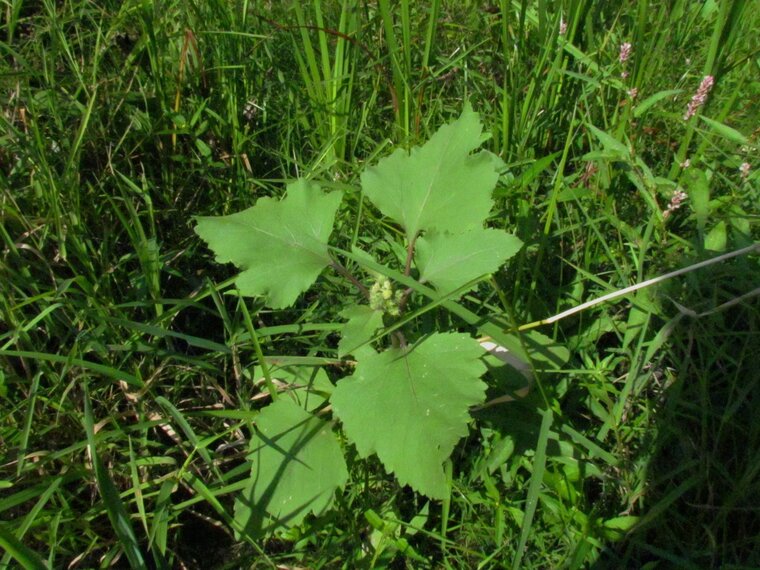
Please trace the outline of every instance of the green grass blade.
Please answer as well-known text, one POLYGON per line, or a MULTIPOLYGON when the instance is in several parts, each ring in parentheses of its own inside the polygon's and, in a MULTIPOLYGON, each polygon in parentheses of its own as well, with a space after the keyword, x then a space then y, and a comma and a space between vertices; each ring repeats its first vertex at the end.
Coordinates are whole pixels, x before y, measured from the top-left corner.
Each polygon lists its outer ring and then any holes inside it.
POLYGON ((135 387, 140 388, 144 387, 142 380, 130 374, 114 368, 82 359, 68 357, 60 355, 28 351, 0 350, 0 356, 9 356, 47 361, 82 367, 116 380, 123 381, 128 384, 135 387))
POLYGON ((166 410, 177 423, 200 456, 215 473, 221 481, 222 477, 205 444, 199 439, 190 425, 179 410, 173 404, 163 397, 159 396, 156 399, 156 403, 166 410))
POLYGON ((27 406, 27 413, 21 435, 21 442, 19 450, 16 474, 20 478, 25 462, 25 457, 28 447, 29 437, 32 430, 32 424, 34 417, 34 411, 37 398, 40 380, 43 372, 38 372, 33 379, 27 406))
POLYGON ((83 420, 88 442, 88 448, 95 473, 96 480, 110 521, 116 534, 120 541, 131 567, 137 569, 148 569, 140 550, 136 535, 128 514, 115 485, 101 461, 97 451, 94 429, 94 421, 89 393, 86 384, 84 390, 84 416, 83 420))
POLYGON ((6 525, 0 523, 0 546, 26 570, 49 570, 48 564, 35 552, 27 547, 16 538, 13 534, 9 532, 6 525))
MULTIPOLYGON (((53 494, 59 489, 63 479, 59 477, 52 482, 42 494, 36 503, 24 518, 16 532, 15 538, 20 541, 31 527, 44 507, 48 502, 53 494)), ((10 560, 11 553, 6 551, 6 555, 0 561, 0 567, 5 568, 10 560)))
POLYGON ((512 570, 519 570, 531 530, 544 475, 546 460, 546 450, 553 418, 552 410, 548 408, 542 412, 542 419, 533 464, 533 470, 527 496, 523 522, 517 551, 512 564, 512 570))

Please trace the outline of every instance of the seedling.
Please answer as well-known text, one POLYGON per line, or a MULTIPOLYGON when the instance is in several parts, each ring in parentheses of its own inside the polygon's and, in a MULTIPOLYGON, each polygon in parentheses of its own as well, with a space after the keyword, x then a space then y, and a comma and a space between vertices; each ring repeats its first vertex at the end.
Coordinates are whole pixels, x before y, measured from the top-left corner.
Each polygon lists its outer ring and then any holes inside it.
MULTIPOLYGON (((483 227, 493 205, 492 194, 504 165, 496 155, 478 148, 484 140, 478 115, 467 104, 458 120, 439 129, 426 144, 408 151, 400 149, 365 170, 361 177, 362 195, 401 231, 403 247, 397 269, 380 264, 373 251, 343 251, 331 245, 330 238, 343 195, 339 192, 323 192, 317 183, 300 179, 288 186, 284 199, 262 198, 251 208, 228 216, 198 218, 196 232, 208 243, 220 262, 232 262, 242 269, 235 283, 242 295, 260 297, 269 308, 288 308, 330 267, 361 291, 360 302, 348 301, 340 314, 346 319, 337 351, 339 357, 354 356, 354 373, 342 379, 323 399, 362 458, 375 454, 399 482, 430 498, 443 499, 450 493, 443 467, 458 441, 468 433, 469 409, 484 402, 487 387, 483 380, 486 350, 472 335, 454 331, 436 331, 408 338, 402 323, 416 294, 471 320, 474 315, 455 302, 519 251, 523 242, 507 232, 483 227), (346 259, 364 268, 371 281, 365 283, 346 269, 346 259)), ((297 398, 280 397, 260 412, 250 450, 251 476, 235 507, 240 524, 254 534, 299 523, 308 513, 319 513, 330 507, 334 493, 349 478, 339 442, 330 423, 297 398)))

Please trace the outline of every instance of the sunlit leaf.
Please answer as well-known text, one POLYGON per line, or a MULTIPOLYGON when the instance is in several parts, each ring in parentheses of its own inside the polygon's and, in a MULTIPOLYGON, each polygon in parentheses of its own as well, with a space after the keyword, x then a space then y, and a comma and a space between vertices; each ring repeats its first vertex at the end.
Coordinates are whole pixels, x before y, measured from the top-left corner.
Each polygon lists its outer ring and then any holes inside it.
POLYGON ((720 122, 708 118, 700 114, 700 119, 710 127, 717 133, 728 140, 741 145, 746 145, 750 142, 744 134, 729 126, 720 122))
POLYGON ((441 292, 448 293, 485 274, 494 272, 508 259, 515 255, 523 245, 521 240, 517 237, 498 230, 478 228, 462 234, 448 234, 434 233, 421 238, 417 242, 416 258, 422 280, 431 282, 441 292))
POLYGON ((677 95, 684 91, 679 89, 675 89, 673 90, 667 90, 661 91, 650 96, 645 99, 634 108, 633 114, 636 119, 640 117, 653 106, 663 99, 677 95))
POLYGON ((630 160, 630 151, 626 145, 619 141, 614 137, 590 124, 586 124, 586 126, 596 137, 602 145, 605 152, 609 153, 609 156, 621 160, 630 160))
POLYGON ((272 198, 262 198, 252 207, 238 213, 219 217, 198 217, 195 231, 215 253, 219 262, 232 262, 243 270, 235 282, 242 294, 252 296, 262 295, 269 306, 282 309, 293 304, 299 295, 313 284, 321 272, 331 261, 328 251, 327 244, 342 195, 336 192, 324 194, 316 184, 301 179, 289 185, 285 198, 279 201, 272 198))
POLYGON ((695 216, 697 222, 697 226, 700 233, 704 232, 710 213, 710 185, 706 175, 703 170, 691 167, 684 174, 684 181, 690 204, 695 216))
POLYGON ((448 493, 442 464, 450 455, 456 443, 466 434, 470 407, 484 401, 486 385, 478 379, 487 369, 481 358, 485 352, 478 342, 467 335, 450 333, 432 335, 407 348, 392 348, 381 353, 361 354, 353 375, 338 382, 331 399, 335 414, 342 422, 347 436, 353 441, 362 457, 376 453, 388 471, 394 473, 400 482, 432 498, 444 498, 448 493))
POLYGON ((341 312, 342 317, 348 318, 348 321, 341 330, 341 339, 338 345, 338 356, 341 357, 352 353, 370 340, 376 331, 383 326, 383 313, 373 309, 366 305, 355 305, 349 307, 341 312))
POLYGON ((725 251, 727 243, 727 238, 726 223, 721 221, 713 227, 708 233, 705 238, 705 249, 718 252, 722 252, 725 251))
POLYGON ((491 153, 484 151, 471 154, 482 142, 482 127, 477 113, 467 104, 458 120, 439 129, 426 144, 408 151, 399 149, 376 165, 365 170, 361 177, 363 192, 381 212, 401 225, 405 230, 407 239, 411 241, 423 230, 447 231, 456 233, 481 227, 492 206, 492 192, 497 180, 501 161, 491 153))

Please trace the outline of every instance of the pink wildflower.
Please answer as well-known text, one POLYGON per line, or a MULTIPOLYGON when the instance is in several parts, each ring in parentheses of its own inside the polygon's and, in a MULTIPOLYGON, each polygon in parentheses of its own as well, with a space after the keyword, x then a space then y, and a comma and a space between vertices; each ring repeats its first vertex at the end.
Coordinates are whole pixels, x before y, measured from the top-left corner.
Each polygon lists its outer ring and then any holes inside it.
POLYGON ((686 169, 690 167, 691 163, 690 164, 690 159, 687 158, 687 159, 680 163, 680 168, 685 170, 686 169))
POLYGON ((667 208, 663 213, 663 217, 666 219, 676 210, 680 208, 685 200, 689 197, 687 195, 683 190, 677 189, 674 193, 667 208))
POLYGON ((564 36, 566 34, 567 30, 567 23, 564 19, 564 17, 561 17, 559 28, 559 34, 560 36, 564 36))
POLYGON ((619 59, 620 63, 625 63, 629 59, 631 52, 632 44, 628 42, 624 43, 620 45, 619 59))
POLYGON ((683 120, 687 120, 691 118, 706 101, 708 95, 714 84, 714 77, 709 75, 704 77, 697 91, 688 104, 687 109, 683 117, 683 120))
POLYGON ((627 93, 630 99, 636 99, 636 98, 638 95, 638 89, 634 87, 628 90, 627 93))
POLYGON ((750 173, 750 164, 747 162, 743 162, 740 166, 739 170, 741 175, 742 179, 747 179, 750 173))

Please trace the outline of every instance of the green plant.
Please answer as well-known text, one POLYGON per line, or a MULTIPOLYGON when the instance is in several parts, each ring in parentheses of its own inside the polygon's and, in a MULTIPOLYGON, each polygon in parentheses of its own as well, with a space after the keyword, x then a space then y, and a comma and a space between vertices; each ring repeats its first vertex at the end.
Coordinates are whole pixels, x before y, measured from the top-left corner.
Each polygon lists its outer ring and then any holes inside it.
POLYGON ((756 35, 760 14, 747 0, 613 3, 596 0, 417 2, 105 2, 6 2, 0 80, 8 97, 0 116, 0 530, 0 566, 93 568, 115 566, 234 568, 420 568, 759 567, 760 411, 758 255, 745 255, 758 240, 760 68, 756 35), (274 468, 261 474, 252 525, 276 527, 284 484, 264 442, 299 410, 269 405, 268 381, 280 402, 301 404, 303 424, 280 439, 307 440, 317 420, 332 420, 334 381, 353 373, 356 361, 406 340, 413 346, 433 332, 482 334, 532 366, 533 384, 486 355, 486 404, 471 410, 470 431, 444 463, 447 498, 432 501, 397 484, 375 457, 362 461, 342 429, 336 433, 348 476, 330 511, 260 541, 233 514, 235 499, 250 481, 249 440, 274 468), (504 268, 460 297, 421 283, 417 261, 405 277, 406 239, 399 225, 380 215, 358 183, 360 171, 388 153, 389 139, 409 149, 459 113, 464 99, 472 102, 491 137, 482 145, 505 161, 487 226, 514 232, 525 244, 504 268), (301 177, 342 193, 327 251, 374 296, 374 312, 362 293, 328 266, 290 308, 269 310, 262 300, 237 295, 225 268, 217 266, 211 281, 205 245, 188 230, 189 215, 225 215, 284 192, 283 181, 301 177), (539 370, 556 365, 538 328, 567 345, 573 357, 547 380, 539 370), (687 107, 708 74, 715 82, 698 114, 684 122, 687 107))
MULTIPOLYGON (((472 154, 483 140, 479 116, 467 105, 458 120, 441 128, 424 146, 407 151, 400 149, 362 173, 362 194, 392 223, 398 239, 389 238, 366 251, 354 246, 349 252, 329 244, 342 192, 323 193, 318 184, 301 179, 289 185, 284 199, 262 198, 248 210, 226 216, 197 218, 196 232, 208 243, 220 262, 233 262, 243 270, 235 282, 241 295, 261 297, 272 308, 289 308, 329 266, 359 291, 361 302, 348 301, 341 314, 349 320, 342 326, 338 357, 355 356, 355 371, 334 386, 317 376, 290 383, 290 392, 278 391, 262 354, 259 361, 273 402, 259 412, 251 448, 252 474, 236 506, 236 517, 253 535, 300 522, 309 512, 320 513, 331 505, 334 491, 347 482, 347 472, 337 439, 324 416, 329 402, 346 435, 363 458, 373 455, 402 483, 431 498, 445 499, 449 492, 443 465, 460 439, 467 434, 470 407, 485 401, 486 349, 467 333, 437 331, 437 326, 419 324, 420 317, 442 305, 475 324, 476 316, 455 302, 521 249, 523 243, 512 234, 484 227, 502 162, 486 150, 472 154), (341 257, 361 268, 373 283, 368 283, 343 265, 341 257), (383 250, 392 252, 387 266, 378 260, 383 250)), ((491 323, 491 333, 518 342, 491 323)))

